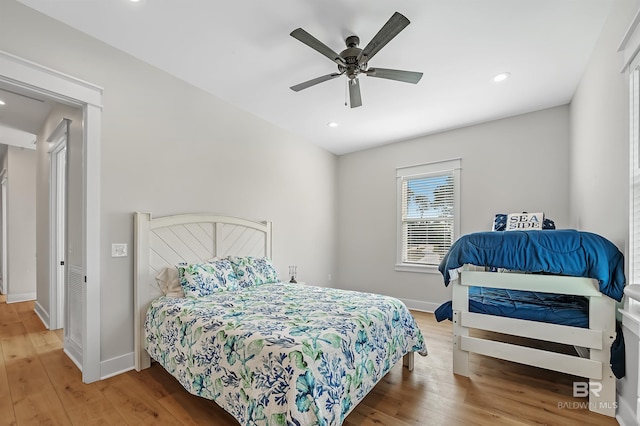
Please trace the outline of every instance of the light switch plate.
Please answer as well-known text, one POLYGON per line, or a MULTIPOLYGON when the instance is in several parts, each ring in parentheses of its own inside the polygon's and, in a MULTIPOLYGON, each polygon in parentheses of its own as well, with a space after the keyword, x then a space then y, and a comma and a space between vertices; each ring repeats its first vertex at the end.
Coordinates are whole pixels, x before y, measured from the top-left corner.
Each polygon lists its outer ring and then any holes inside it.
POLYGON ((126 243, 116 243, 112 244, 112 257, 124 257, 128 256, 128 252, 127 245, 126 243))

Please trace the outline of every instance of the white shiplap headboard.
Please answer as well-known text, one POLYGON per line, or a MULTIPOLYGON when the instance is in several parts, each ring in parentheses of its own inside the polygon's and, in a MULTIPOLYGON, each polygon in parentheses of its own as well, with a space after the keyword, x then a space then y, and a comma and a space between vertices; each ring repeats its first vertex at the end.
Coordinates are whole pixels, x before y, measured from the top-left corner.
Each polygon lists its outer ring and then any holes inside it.
POLYGON ((155 278, 158 273, 167 267, 174 267, 181 262, 196 262, 209 260, 214 257, 237 256, 271 256, 271 236, 272 226, 270 222, 258 222, 239 218, 209 214, 185 214, 155 218, 149 213, 135 212, 134 217, 134 305, 135 367, 139 371, 150 366, 150 359, 144 348, 144 323, 149 303, 161 294, 155 278))

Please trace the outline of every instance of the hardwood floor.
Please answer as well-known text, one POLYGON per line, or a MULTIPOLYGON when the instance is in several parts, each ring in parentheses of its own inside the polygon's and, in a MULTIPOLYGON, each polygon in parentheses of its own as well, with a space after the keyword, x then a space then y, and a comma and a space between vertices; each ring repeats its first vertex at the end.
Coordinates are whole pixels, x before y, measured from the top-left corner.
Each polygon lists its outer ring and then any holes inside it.
MULTIPOLYGON (((9 304, 0 295, 0 425, 201 425, 238 426, 237 422, 214 403, 189 394, 157 364, 140 373, 133 371, 91 384, 82 384, 80 372, 62 351, 61 332, 46 330, 33 310, 33 302, 9 304)), ((468 378, 452 375, 451 346, 451 323, 437 323, 432 314, 413 312, 425 336, 430 353, 428 357, 415 356, 415 370, 411 373, 397 364, 343 422, 345 426, 380 425, 396 426, 453 425, 617 425, 615 419, 592 413, 579 406, 586 404, 586 398, 572 398, 572 382, 579 378, 479 356, 472 356, 472 376, 468 378)))

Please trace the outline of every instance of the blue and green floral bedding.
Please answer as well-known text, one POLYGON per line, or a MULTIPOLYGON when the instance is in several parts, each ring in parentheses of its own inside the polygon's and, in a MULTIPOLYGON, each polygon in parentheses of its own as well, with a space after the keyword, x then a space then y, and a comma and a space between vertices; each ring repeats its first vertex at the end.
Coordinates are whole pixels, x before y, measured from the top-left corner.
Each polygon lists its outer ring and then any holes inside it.
POLYGON ((422 335, 412 315, 400 300, 381 295, 285 283, 270 283, 242 289, 225 291, 198 298, 181 298, 161 297, 152 302, 147 314, 145 349, 191 393, 214 401, 236 418, 241 425, 340 425, 348 414, 403 355, 413 351, 427 356, 427 349, 422 335))

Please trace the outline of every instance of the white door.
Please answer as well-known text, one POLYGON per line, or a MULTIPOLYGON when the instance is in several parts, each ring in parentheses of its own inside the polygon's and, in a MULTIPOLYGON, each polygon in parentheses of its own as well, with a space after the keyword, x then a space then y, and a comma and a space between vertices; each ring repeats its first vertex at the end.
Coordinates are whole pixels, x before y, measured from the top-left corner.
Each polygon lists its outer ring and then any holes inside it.
POLYGON ((57 204, 56 215, 56 232, 57 236, 56 249, 58 257, 56 278, 57 294, 57 328, 62 328, 65 326, 64 319, 64 307, 66 283, 65 265, 66 253, 66 142, 65 147, 56 153, 57 170, 56 183, 57 195, 56 200, 57 204))
POLYGON ((51 249, 50 266, 51 273, 50 296, 50 329, 56 329, 65 328, 65 298, 67 281, 65 264, 66 254, 66 171, 67 120, 63 120, 49 140, 53 140, 54 145, 50 150, 50 210, 51 249))
POLYGON ((7 243, 7 179, 4 170, 0 177, 1 193, 1 209, 2 243, 2 256, 1 265, 2 271, 1 275, 0 290, 0 294, 7 294, 7 282, 8 278, 7 269, 7 255, 8 257, 7 248, 8 244, 7 243))

